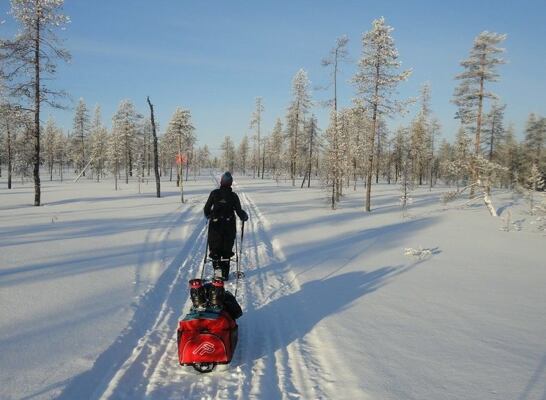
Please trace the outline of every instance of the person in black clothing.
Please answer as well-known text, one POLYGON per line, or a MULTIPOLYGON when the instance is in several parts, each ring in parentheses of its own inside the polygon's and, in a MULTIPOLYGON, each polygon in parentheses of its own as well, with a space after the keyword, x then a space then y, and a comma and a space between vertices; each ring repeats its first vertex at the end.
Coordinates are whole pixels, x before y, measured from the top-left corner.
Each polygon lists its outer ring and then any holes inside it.
POLYGON ((230 259, 234 254, 232 250, 236 236, 236 227, 235 212, 242 221, 248 220, 248 215, 241 207, 239 197, 233 192, 231 187, 233 180, 232 176, 230 172, 225 172, 221 178, 220 188, 213 190, 210 194, 204 208, 205 217, 209 219, 208 242, 210 254, 215 272, 215 277, 221 277, 224 281, 229 279, 230 259))

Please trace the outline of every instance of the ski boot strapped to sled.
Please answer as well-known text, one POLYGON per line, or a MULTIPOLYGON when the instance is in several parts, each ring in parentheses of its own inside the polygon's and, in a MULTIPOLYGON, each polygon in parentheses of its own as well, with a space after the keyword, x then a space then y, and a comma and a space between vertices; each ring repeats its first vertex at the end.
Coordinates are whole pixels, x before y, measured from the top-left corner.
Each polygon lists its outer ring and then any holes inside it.
POLYGON ((205 310, 207 304, 206 293, 201 279, 193 279, 189 281, 190 287, 190 296, 192 303, 194 309, 199 310, 205 310))
POLYGON ((223 308, 224 302, 224 298, 225 292, 224 283, 222 279, 213 279, 212 284, 211 290, 209 298, 210 298, 210 303, 213 308, 219 310, 223 308))

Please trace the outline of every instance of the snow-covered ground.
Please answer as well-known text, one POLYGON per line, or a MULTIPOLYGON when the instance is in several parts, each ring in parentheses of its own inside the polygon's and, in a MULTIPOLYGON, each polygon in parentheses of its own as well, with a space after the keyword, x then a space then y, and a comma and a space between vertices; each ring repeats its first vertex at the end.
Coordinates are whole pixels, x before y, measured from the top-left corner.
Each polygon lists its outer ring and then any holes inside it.
POLYGON ((164 181, 164 198, 154 198, 152 181, 138 194, 134 183, 115 193, 110 182, 44 182, 43 207, 32 207, 32 184, 26 184, 8 192, 0 180, 0 399, 98 398, 164 399, 546 399, 546 238, 531 223, 525 202, 506 192, 494 193, 495 204, 505 216, 510 209, 513 221, 521 230, 502 231, 503 219, 490 217, 483 205, 464 207, 440 204, 440 190, 416 190, 407 218, 401 215, 397 185, 374 185, 371 215, 363 212, 363 190, 349 189, 338 210, 329 210, 325 192, 317 188, 303 190, 269 180, 238 179, 235 188, 250 216, 243 245, 245 278, 239 285, 240 301, 245 313, 240 320, 240 340, 232 363, 203 376, 177 363, 175 332, 178 320, 189 308, 187 281, 200 273, 206 238, 202 206, 214 183, 212 176, 186 183, 187 204, 181 205, 175 184, 164 181), (428 248, 431 254, 422 258, 405 255, 405 248, 428 248))

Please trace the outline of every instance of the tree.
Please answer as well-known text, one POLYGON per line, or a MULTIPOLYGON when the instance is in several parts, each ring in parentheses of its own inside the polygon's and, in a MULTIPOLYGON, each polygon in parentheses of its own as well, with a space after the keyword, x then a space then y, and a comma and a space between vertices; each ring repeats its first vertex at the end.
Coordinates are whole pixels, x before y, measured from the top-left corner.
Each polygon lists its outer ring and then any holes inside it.
POLYGON ((47 121, 45 126, 44 133, 43 149, 50 177, 50 181, 54 180, 53 179, 53 169, 58 150, 57 148, 58 142, 57 138, 59 133, 59 129, 56 125, 53 119, 50 117, 47 121))
POLYGON ((493 161, 493 158, 497 158, 496 155, 497 146, 501 143, 504 135, 504 124, 503 122, 506 105, 502 105, 495 101, 491 106, 489 113, 485 116, 485 142, 488 149, 488 157, 489 161, 493 161))
POLYGON ((184 203, 182 171, 182 165, 184 161, 188 162, 189 154, 196 140, 194 133, 194 128, 191 122, 191 115, 190 111, 177 107, 169 122, 166 135, 168 142, 172 143, 177 150, 178 170, 178 175, 177 184, 180 188, 181 196, 181 202, 184 203))
MULTIPOLYGON (((461 81, 458 87, 456 88, 452 102, 458 107, 458 111, 455 117, 460 119, 463 125, 473 126, 475 134, 474 147, 474 155, 477 156, 481 154, 481 138, 483 119, 484 99, 495 99, 496 95, 485 88, 487 83, 498 81, 499 75, 497 71, 497 66, 505 63, 501 55, 505 50, 497 46, 506 39, 506 35, 485 31, 475 38, 469 57, 460 63, 464 70, 461 74, 457 75, 456 79, 461 81)), ((474 181, 478 180, 475 168, 471 168, 474 181)), ((473 196, 473 188, 469 194, 473 196)))
POLYGON ((235 164, 235 147, 233 142, 230 136, 225 136, 224 140, 221 145, 223 163, 224 169, 229 171, 233 171, 235 164))
POLYGON ((10 95, 28 103, 30 111, 34 114, 33 137, 33 144, 34 152, 33 156, 34 198, 34 205, 38 207, 41 203, 41 191, 39 170, 41 162, 40 149, 40 140, 41 130, 40 126, 41 106, 44 102, 53 107, 60 107, 56 99, 64 94, 45 86, 43 82, 54 76, 56 69, 55 59, 66 61, 70 58, 69 53, 61 47, 55 31, 69 22, 69 18, 61 13, 64 0, 12 0, 11 7, 11 13, 21 26, 21 30, 15 39, 2 42, 2 61, 10 95))
POLYGON ((132 176, 133 157, 135 149, 135 144, 138 126, 142 117, 136 110, 131 100, 124 100, 119 103, 118 109, 112 118, 115 134, 121 138, 123 144, 125 173, 125 183, 128 184, 129 176, 132 176))
MULTIPOLYGON (((262 101, 262 97, 256 97, 255 107, 255 111, 253 112, 252 117, 250 124, 251 129, 256 127, 257 157, 256 155, 257 164, 257 168, 258 178, 260 175, 260 145, 261 141, 260 141, 262 113, 264 112, 264 107, 262 101)), ((263 175, 262 178, 263 180, 263 175)))
POLYGON ((5 150, 4 158, 7 162, 7 188, 12 189, 12 181, 14 168, 15 148, 15 139, 16 133, 21 127, 25 118, 25 112, 9 103, 8 104, 7 100, 0 103, 0 128, 5 134, 3 142, 5 150))
POLYGON ((330 193, 330 199, 331 209, 334 210, 339 197, 336 195, 341 173, 341 161, 339 132, 341 122, 338 113, 332 108, 330 112, 330 122, 327 128, 324 132, 325 150, 326 180, 328 189, 330 193))
POLYGON ((311 177, 312 172, 313 158, 316 154, 318 150, 318 133, 317 120, 315 116, 316 115, 312 115, 306 126, 307 138, 306 136, 308 150, 307 163, 306 173, 305 174, 301 186, 303 188, 306 178, 308 188, 310 187, 311 177))
POLYGON ((246 173, 246 167, 247 165, 249 148, 248 137, 245 135, 240 142, 237 154, 239 166, 241 169, 244 176, 246 173))
POLYGON ((283 129, 281 120, 278 117, 275 124, 271 135, 270 146, 271 164, 272 174, 278 181, 278 174, 282 169, 282 156, 284 148, 284 140, 283 129))
POLYGON ((372 29, 363 35, 362 41, 363 45, 362 55, 358 64, 358 70, 353 79, 359 98, 371 112, 372 131, 369 137, 369 146, 371 150, 368 154, 368 162, 366 182, 366 198, 365 207, 367 212, 371 211, 371 187, 374 159, 374 143, 378 127, 378 121, 381 116, 388 116, 400 110, 402 104, 391 98, 399 83, 406 80, 411 75, 411 70, 397 72, 401 64, 398 58, 398 52, 395 47, 391 33, 393 28, 387 25, 383 17, 372 21, 372 29))
POLYGON ((103 170, 107 160, 108 133, 106 128, 102 125, 101 118, 100 106, 96 106, 93 120, 90 131, 90 158, 91 164, 96 173, 97 182, 99 182, 102 174, 103 176, 103 170))
POLYGON ((398 134, 402 137, 400 150, 401 154, 400 173, 401 173, 400 182, 400 188, 401 194, 400 199, 400 203, 404 217, 406 215, 408 206, 412 200, 410 195, 414 188, 414 156, 412 153, 413 146, 410 144, 408 145, 409 134, 407 129, 401 128, 398 134))
POLYGON ((83 172, 83 176, 85 176, 84 168, 86 167, 87 163, 86 154, 87 140, 89 132, 89 113, 87 107, 83 98, 80 98, 76 108, 73 123, 73 132, 74 148, 77 149, 75 156, 78 171, 83 172))
POLYGON ((147 96, 147 102, 149 106, 150 110, 150 121, 152 130, 153 140, 153 158, 154 172, 156 184, 156 195, 159 199, 161 197, 159 167, 158 139, 157 136, 155 118, 153 105, 147 96))
POLYGON ((207 145, 205 145, 199 150, 198 155, 198 164, 199 168, 204 167, 210 168, 211 164, 211 159, 210 161, 211 154, 209 149, 207 145))
POLYGON ((293 98, 288 110, 287 119, 287 131, 290 142, 289 146, 290 166, 290 170, 292 185, 295 186, 295 179, 297 172, 299 149, 300 144, 299 141, 300 128, 302 125, 311 104, 311 100, 309 92, 310 83, 305 70, 300 69, 293 78, 292 85, 292 92, 293 98))
POLYGON ((540 117, 533 113, 531 113, 528 118, 526 125, 525 136, 525 147, 530 160, 540 169, 542 162, 542 151, 546 138, 546 117, 540 117))
POLYGON ((115 186, 115 190, 118 190, 118 179, 120 172, 120 166, 124 159, 125 153, 124 146, 125 148, 125 138, 122 130, 118 129, 114 129, 108 140, 107 159, 107 164, 114 177, 115 186))
POLYGON ((544 188, 544 180, 540 171, 534 162, 531 167, 530 174, 527 179, 528 192, 528 196, 530 204, 530 213, 533 214, 534 212, 534 194, 535 192, 544 188))
POLYGON ((340 69, 341 63, 347 61, 348 55, 347 49, 347 45, 349 40, 347 36, 343 35, 343 36, 337 38, 335 47, 331 49, 328 56, 321 61, 321 65, 325 67, 332 67, 330 74, 332 80, 331 85, 333 88, 333 97, 329 102, 337 113, 338 108, 337 85, 337 80, 340 69))

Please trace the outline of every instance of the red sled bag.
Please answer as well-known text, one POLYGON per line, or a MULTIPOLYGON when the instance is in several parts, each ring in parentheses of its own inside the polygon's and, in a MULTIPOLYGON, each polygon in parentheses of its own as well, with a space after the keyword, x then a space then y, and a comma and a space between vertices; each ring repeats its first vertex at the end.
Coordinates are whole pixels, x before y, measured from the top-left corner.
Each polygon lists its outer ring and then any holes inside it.
POLYGON ((206 311, 192 311, 180 322, 177 333, 178 343, 178 353, 180 365, 191 365, 200 372, 209 372, 213 370, 216 364, 226 364, 231 361, 237 342, 238 327, 235 321, 226 311, 214 312, 208 310, 206 311))

